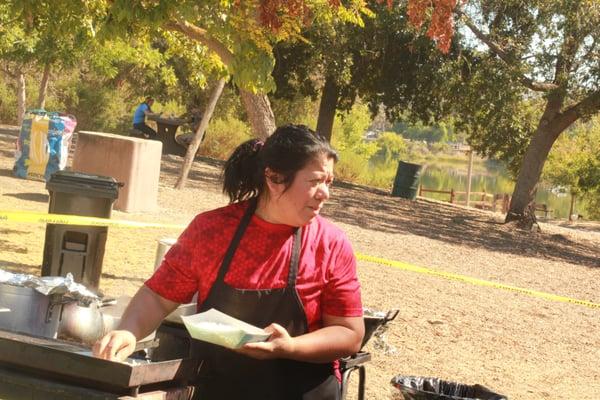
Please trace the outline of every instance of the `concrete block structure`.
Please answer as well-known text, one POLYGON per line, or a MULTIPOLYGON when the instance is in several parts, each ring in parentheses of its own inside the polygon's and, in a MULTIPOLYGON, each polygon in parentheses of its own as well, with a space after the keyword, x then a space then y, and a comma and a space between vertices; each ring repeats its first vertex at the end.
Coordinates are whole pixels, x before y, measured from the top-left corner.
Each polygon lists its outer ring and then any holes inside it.
POLYGON ((74 171, 113 177, 124 185, 119 191, 119 196, 114 204, 113 208, 120 211, 133 212, 155 211, 158 207, 157 201, 162 147, 161 141, 148 140, 106 133, 86 131, 80 131, 77 135, 77 144, 73 158, 72 169, 74 171))

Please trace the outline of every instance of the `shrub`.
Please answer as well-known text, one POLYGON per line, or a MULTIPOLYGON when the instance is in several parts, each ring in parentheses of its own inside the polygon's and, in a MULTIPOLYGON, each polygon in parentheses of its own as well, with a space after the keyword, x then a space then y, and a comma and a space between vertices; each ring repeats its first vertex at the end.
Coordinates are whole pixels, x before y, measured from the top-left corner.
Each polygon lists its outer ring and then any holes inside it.
POLYGON ((364 177, 367 173, 368 167, 368 163, 366 159, 360 155, 348 150, 340 150, 340 160, 336 163, 335 172, 336 179, 352 182, 360 182, 362 177, 364 177))
POLYGON ((250 128, 247 124, 233 116, 229 115, 224 118, 219 118, 211 120, 204 139, 199 148, 198 154, 219 159, 226 159, 239 144, 252 137, 250 128))
POLYGON ((384 132, 379 135, 376 141, 377 150, 371 158, 371 164, 384 165, 391 163, 392 161, 396 161, 407 155, 407 146, 404 139, 399 135, 394 132, 384 132))
POLYGON ((14 88, 11 87, 5 77, 1 75, 0 80, 0 123, 4 124, 13 125, 17 125, 17 101, 14 88))

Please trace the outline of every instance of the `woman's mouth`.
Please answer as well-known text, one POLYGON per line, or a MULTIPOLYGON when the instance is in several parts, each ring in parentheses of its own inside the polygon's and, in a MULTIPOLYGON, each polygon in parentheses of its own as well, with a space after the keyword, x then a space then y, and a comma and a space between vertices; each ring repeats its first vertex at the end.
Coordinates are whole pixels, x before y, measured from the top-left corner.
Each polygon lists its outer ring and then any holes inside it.
POLYGON ((323 206, 309 206, 309 207, 313 212, 318 213, 319 213, 322 207, 323 206))

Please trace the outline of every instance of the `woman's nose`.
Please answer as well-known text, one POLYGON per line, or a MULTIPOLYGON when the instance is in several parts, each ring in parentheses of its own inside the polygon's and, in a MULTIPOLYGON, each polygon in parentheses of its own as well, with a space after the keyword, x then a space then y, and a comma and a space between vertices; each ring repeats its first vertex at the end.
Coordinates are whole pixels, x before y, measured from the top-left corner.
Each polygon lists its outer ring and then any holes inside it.
POLYGON ((329 189, 328 184, 324 183, 320 185, 319 186, 315 197, 319 200, 323 201, 328 200, 330 196, 329 193, 329 189))

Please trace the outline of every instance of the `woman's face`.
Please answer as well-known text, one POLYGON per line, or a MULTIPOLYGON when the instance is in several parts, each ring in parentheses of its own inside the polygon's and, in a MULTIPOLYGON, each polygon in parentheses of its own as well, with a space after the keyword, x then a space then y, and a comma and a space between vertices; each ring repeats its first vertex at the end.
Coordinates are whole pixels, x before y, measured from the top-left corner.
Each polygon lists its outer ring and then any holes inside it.
POLYGON ((319 213, 325 201, 329 199, 329 188, 333 180, 334 159, 327 157, 326 153, 317 156, 302 169, 297 172, 291 185, 286 190, 284 183, 276 183, 280 179, 269 179, 272 173, 267 169, 266 174, 269 196, 266 210, 264 210, 266 219, 270 222, 284 224, 292 226, 304 226, 319 213))

